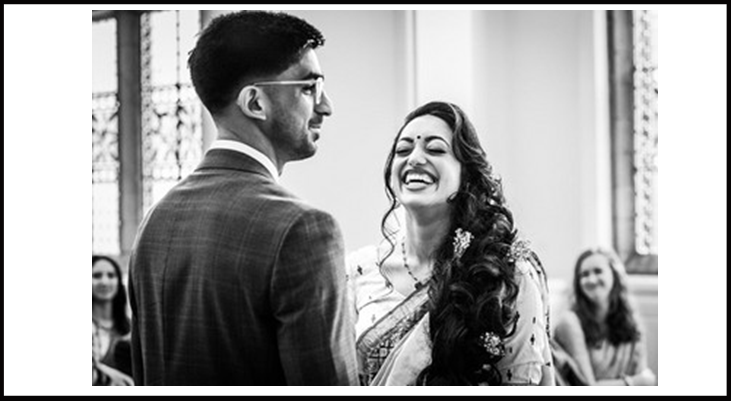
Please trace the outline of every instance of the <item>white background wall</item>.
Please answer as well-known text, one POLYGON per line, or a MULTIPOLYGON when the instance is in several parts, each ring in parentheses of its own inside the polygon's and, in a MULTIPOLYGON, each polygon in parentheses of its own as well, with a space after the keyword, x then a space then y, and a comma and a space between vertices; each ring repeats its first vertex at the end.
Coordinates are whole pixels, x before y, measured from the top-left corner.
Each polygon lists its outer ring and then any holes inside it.
POLYGON ((380 239, 380 221, 388 205, 385 194, 382 173, 391 142, 407 112, 407 82, 405 62, 405 12, 394 11, 290 11, 317 26, 326 37, 325 45, 317 51, 326 79, 326 91, 335 104, 332 118, 326 119, 317 154, 311 159, 290 164, 285 167, 282 183, 299 195, 333 214, 341 224, 347 250, 351 251, 380 239))

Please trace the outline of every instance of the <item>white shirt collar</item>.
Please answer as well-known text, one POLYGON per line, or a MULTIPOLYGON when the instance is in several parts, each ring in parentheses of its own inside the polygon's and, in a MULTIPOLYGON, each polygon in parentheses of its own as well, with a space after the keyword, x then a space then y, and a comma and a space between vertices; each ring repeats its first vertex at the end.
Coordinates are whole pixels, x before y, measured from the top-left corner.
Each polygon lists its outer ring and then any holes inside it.
POLYGON ((272 176, 275 182, 279 183, 279 173, 273 162, 266 155, 254 148, 241 142, 230 140, 225 140, 217 139, 210 145, 209 150, 214 149, 226 149, 240 152, 249 156, 256 160, 268 170, 272 176))

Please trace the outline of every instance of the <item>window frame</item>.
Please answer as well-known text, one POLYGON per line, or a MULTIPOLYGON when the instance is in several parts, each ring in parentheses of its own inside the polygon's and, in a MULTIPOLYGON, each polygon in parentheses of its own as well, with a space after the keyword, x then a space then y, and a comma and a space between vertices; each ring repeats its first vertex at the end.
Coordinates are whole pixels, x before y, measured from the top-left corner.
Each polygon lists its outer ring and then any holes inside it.
POLYGON ((145 11, 103 10, 105 11, 92 11, 92 22, 113 18, 117 20, 117 65, 118 77, 117 93, 119 106, 118 113, 119 194, 119 245, 120 255, 113 255, 126 267, 138 227, 142 220, 142 158, 141 94, 140 17, 145 11))
POLYGON ((633 25, 633 11, 623 10, 619 11, 607 11, 608 24, 610 95, 610 120, 612 167, 612 206, 613 244, 619 255, 625 263, 628 273, 658 275, 658 257, 657 253, 643 254, 638 251, 636 244, 636 206, 635 199, 636 193, 635 180, 636 168, 634 162, 635 149, 634 138, 634 127, 635 109, 634 96, 633 25))

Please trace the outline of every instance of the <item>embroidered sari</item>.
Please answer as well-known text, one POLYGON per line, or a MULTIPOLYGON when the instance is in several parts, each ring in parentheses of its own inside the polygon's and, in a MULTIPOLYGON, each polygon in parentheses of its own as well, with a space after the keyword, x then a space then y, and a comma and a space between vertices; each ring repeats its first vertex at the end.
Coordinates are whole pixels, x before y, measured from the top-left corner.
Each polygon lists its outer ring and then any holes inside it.
MULTIPOLYGON (((377 265, 377 247, 371 246, 357 251, 348 256, 348 278, 351 301, 355 308, 356 322, 357 352, 361 385, 414 385, 419 374, 431 361, 431 345, 429 335, 429 315, 426 309, 428 290, 426 285, 406 297, 388 286, 377 265)), ((554 374, 549 343, 549 334, 547 281, 542 267, 525 259, 516 263, 519 291, 516 307, 519 317, 515 332, 504 341, 506 355, 496 364, 505 385, 554 385, 554 374)))

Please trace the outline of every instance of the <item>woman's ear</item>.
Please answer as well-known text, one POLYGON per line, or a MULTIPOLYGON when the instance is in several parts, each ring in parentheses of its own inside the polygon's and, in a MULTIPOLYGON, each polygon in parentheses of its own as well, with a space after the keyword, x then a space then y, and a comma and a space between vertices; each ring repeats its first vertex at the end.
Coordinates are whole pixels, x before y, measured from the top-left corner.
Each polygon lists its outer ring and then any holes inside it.
POLYGON ((242 88, 237 99, 237 104, 244 114, 248 117, 259 120, 264 121, 267 119, 266 112, 266 101, 265 97, 260 89, 254 86, 249 85, 242 88))

